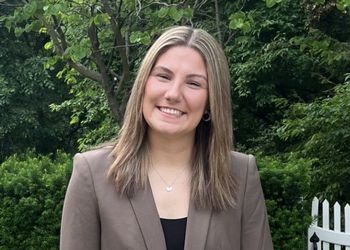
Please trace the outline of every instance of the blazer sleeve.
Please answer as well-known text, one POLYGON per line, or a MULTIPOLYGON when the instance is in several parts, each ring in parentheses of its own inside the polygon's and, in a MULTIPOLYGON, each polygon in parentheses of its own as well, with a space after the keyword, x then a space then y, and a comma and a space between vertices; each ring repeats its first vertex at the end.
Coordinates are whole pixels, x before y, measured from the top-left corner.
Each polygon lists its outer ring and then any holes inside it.
POLYGON ((60 249, 63 250, 95 250, 100 249, 100 224, 96 194, 95 193, 93 180, 90 167, 87 161, 81 153, 74 156, 72 175, 67 190, 63 208, 61 226, 60 249))
POLYGON ((264 197, 260 181, 259 174, 257 169, 255 157, 249 154, 248 169, 246 177, 246 185, 245 189, 243 205, 242 236, 242 250, 272 250, 273 246, 269 227, 265 203, 264 197))

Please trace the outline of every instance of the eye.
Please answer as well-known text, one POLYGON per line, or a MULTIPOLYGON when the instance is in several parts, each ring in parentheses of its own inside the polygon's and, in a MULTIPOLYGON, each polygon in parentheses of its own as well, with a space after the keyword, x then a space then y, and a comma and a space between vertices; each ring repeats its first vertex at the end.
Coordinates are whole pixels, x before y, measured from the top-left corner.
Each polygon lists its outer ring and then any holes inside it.
POLYGON ((170 80, 170 76, 166 74, 164 74, 160 73, 156 75, 157 78, 163 81, 168 80, 170 80))
POLYGON ((202 87, 202 86, 199 82, 191 81, 189 82, 187 82, 187 84, 190 88, 197 89, 202 87))

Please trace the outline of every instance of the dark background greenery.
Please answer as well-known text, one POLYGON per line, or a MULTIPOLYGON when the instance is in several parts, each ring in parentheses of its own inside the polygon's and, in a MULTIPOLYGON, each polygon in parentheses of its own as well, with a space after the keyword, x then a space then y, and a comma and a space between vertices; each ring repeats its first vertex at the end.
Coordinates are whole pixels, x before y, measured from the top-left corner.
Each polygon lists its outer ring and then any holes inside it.
POLYGON ((153 40, 168 26, 183 24, 203 28, 215 36, 224 47, 230 65, 236 150, 256 154, 268 209, 270 223, 275 249, 306 249, 311 199, 316 196, 343 204, 350 201, 350 128, 350 0, 313 0, 161 1, 100 1, 34 0, 27 2, 9 0, 0 2, 0 204, 0 249, 58 249, 59 225, 65 190, 70 175, 72 155, 114 137, 118 132, 129 91, 141 59, 153 40))

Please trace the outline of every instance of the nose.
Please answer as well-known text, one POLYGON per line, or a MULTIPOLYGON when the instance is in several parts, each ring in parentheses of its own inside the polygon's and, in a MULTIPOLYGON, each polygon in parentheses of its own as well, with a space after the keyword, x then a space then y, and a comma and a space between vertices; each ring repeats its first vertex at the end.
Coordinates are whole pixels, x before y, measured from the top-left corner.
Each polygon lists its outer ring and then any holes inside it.
POLYGON ((180 81, 175 81, 171 83, 165 93, 165 99, 170 102, 176 102, 180 101, 182 94, 182 85, 180 81))

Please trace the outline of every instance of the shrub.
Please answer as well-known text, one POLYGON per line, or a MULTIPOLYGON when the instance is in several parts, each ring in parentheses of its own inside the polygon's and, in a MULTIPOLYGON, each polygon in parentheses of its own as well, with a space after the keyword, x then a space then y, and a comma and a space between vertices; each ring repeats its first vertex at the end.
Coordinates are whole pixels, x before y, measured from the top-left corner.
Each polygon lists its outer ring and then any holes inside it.
POLYGON ((285 160, 274 157, 263 157, 258 161, 260 175, 265 196, 273 242, 275 250, 284 249, 307 249, 307 229, 311 222, 310 200, 307 195, 309 190, 310 181, 311 177, 310 173, 312 162, 307 159, 297 159, 292 155, 285 160))
POLYGON ((62 207, 65 193, 72 167, 71 158, 68 154, 59 152, 54 157, 44 156, 36 156, 32 151, 22 155, 15 155, 10 157, 0 165, 0 249, 58 249, 59 241, 60 224, 62 207))

